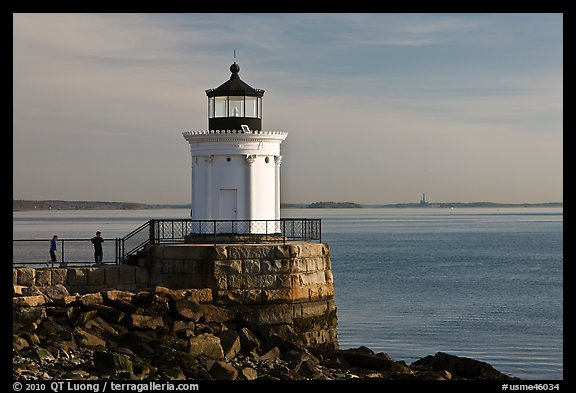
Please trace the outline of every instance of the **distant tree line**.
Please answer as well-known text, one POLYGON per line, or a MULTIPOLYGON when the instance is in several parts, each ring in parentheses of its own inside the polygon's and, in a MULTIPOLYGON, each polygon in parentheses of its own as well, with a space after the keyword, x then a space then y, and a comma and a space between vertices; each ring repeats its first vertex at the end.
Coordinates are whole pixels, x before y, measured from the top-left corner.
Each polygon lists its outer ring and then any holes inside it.
POLYGON ((126 202, 85 201, 46 200, 13 200, 13 211, 42 210, 117 210, 144 209, 155 208, 160 205, 149 205, 140 203, 126 202))
POLYGON ((335 202, 329 201, 331 202, 316 202, 306 205, 306 208, 362 208, 362 206, 356 203, 350 202, 335 202))

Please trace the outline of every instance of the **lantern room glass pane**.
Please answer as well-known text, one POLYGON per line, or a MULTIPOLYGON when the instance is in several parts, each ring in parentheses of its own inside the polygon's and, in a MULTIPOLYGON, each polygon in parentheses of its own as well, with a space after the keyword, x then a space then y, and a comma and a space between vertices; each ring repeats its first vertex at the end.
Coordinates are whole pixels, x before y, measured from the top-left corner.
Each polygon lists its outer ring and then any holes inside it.
POLYGON ((251 97, 247 96, 246 98, 245 96, 245 117, 257 118, 257 97, 251 97))
POLYGON ((213 117, 226 117, 227 115, 226 110, 227 106, 226 105, 227 101, 227 97, 215 97, 215 116, 213 117))
POLYGON ((244 96, 229 96, 229 117, 244 117, 244 96))
POLYGON ((258 97, 258 103, 257 114, 257 118, 262 118, 262 98, 260 97, 258 97))
POLYGON ((213 118, 215 117, 214 110, 214 97, 209 97, 208 100, 208 112, 209 118, 213 118))

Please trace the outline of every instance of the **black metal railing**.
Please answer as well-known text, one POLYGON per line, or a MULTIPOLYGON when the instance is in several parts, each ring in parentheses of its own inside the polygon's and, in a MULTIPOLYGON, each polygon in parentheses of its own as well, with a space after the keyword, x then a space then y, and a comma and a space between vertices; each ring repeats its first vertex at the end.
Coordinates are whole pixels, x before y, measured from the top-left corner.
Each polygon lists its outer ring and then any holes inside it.
POLYGON ((122 260, 131 255, 135 254, 149 244, 155 245, 170 243, 181 243, 185 242, 217 244, 228 243, 247 243, 251 242, 266 243, 280 243, 284 244, 288 241, 314 241, 321 242, 321 219, 293 218, 274 220, 202 220, 180 219, 154 219, 147 222, 123 238, 120 245, 121 253, 120 259, 122 260))
MULTIPOLYGON (((104 252, 103 263, 108 264, 119 264, 123 262, 129 257, 136 254, 148 245, 175 243, 233 244, 238 243, 281 243, 285 245, 287 241, 314 241, 321 242, 321 219, 293 218, 274 220, 202 220, 180 219, 151 219, 122 238, 106 239, 103 245, 104 252), (111 252, 110 244, 114 244, 114 253, 111 252)), ((42 239, 13 239, 13 266, 25 265, 57 267, 61 265, 69 266, 91 264, 95 263, 93 247, 89 239, 59 239, 57 263, 51 263, 48 252, 50 240, 42 239)))
MULTIPOLYGON (((52 262, 49 254, 50 240, 42 239, 13 239, 13 266, 51 267, 51 268, 63 266, 80 266, 95 263, 94 248, 90 239, 62 239, 57 239, 56 262, 52 262)), ((118 264, 121 262, 120 255, 120 246, 123 240, 119 238, 104 238, 102 263, 107 264, 118 264)))

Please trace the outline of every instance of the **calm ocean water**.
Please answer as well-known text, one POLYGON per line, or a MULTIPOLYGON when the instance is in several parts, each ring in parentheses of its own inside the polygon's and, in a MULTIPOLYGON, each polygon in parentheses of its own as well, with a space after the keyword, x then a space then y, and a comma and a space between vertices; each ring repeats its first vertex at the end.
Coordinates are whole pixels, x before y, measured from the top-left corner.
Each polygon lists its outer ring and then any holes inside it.
MULTIPOLYGON (((339 341, 342 348, 365 345, 377 352, 386 352, 396 359, 410 363, 424 356, 441 351, 488 362, 501 371, 525 379, 563 379, 563 214, 561 208, 445 209, 283 209, 282 217, 322 218, 323 241, 330 244, 338 318, 339 341)), ((14 212, 13 217, 13 239, 31 238, 48 239, 55 233, 62 238, 91 238, 98 229, 107 238, 121 237, 151 218, 188 218, 188 209, 127 211, 70 211, 14 212)), ((103 253, 113 253, 113 248, 103 253)))

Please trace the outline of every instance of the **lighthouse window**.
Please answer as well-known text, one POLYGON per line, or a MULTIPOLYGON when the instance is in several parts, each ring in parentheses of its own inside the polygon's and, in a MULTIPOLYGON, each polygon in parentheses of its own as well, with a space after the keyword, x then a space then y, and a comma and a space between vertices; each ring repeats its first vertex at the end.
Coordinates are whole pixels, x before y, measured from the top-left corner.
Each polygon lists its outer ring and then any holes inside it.
POLYGON ((215 113, 214 117, 225 117, 227 116, 226 109, 227 97, 215 97, 214 108, 215 109, 215 113))
POLYGON ((228 116, 231 117, 244 117, 244 97, 242 96, 230 96, 229 99, 229 112, 228 116))
POLYGON ((270 159, 268 156, 266 157, 265 158, 265 162, 268 163, 269 163, 270 159))
POLYGON ((251 97, 247 96, 246 98, 245 96, 245 117, 249 117, 256 118, 257 116, 257 106, 256 108, 257 102, 257 97, 251 97))
POLYGON ((231 160, 230 156, 229 158, 228 156, 226 159, 227 162, 230 162, 231 160))

